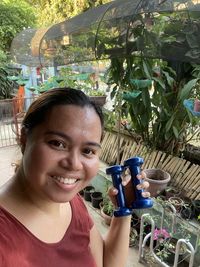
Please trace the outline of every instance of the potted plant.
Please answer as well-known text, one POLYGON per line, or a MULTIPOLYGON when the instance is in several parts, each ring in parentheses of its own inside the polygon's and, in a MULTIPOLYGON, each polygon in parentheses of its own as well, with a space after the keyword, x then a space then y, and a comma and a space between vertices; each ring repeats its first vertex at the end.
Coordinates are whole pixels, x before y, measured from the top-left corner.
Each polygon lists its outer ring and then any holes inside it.
POLYGON ((136 246, 137 243, 139 238, 139 235, 136 229, 132 227, 131 228, 129 238, 129 247, 130 247, 136 246))
POLYGON ((113 204, 109 198, 110 197, 106 196, 103 199, 103 200, 100 205, 100 209, 101 215, 104 219, 105 223, 108 225, 110 225, 112 219, 114 208, 113 204))
POLYGON ((87 186, 84 188, 84 199, 87 201, 91 201, 91 193, 95 192, 95 188, 91 185, 87 186))
POLYGON ((106 97, 105 92, 100 90, 96 90, 92 89, 93 90, 89 90, 88 94, 91 100, 93 101, 98 105, 102 107, 106 102, 106 97))
POLYGON ((174 206, 178 214, 179 213, 180 213, 184 205, 184 203, 183 199, 182 199, 179 197, 173 196, 174 197, 170 197, 168 200, 168 202, 174 206))
MULTIPOLYGON (((165 262, 170 263, 168 264, 172 264, 174 263, 176 247, 178 240, 178 239, 174 237, 169 237, 171 238, 166 239, 164 243, 163 241, 163 247, 160 252, 161 252, 160 254, 164 253, 165 255, 165 262)), ((180 247, 179 256, 179 262, 183 260, 184 256, 187 252, 186 251, 186 247, 183 243, 180 247)))
POLYGON ((94 208, 98 208, 98 209, 100 208, 100 204, 103 200, 102 192, 96 191, 92 193, 91 194, 91 199, 92 205, 94 208))
POLYGON ((167 186, 164 191, 164 194, 168 200, 170 197, 174 197, 175 196, 176 197, 180 195, 181 194, 181 190, 172 186, 167 186))

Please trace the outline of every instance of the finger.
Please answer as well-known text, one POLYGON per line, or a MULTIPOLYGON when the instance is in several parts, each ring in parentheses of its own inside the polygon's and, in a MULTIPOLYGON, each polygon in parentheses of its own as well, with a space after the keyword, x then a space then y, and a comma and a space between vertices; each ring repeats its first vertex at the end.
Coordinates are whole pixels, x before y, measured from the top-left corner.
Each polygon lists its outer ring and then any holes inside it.
POLYGON ((146 198, 150 197, 150 193, 148 192, 142 192, 142 196, 145 198, 146 198))
POLYGON ((114 187, 109 187, 108 192, 109 197, 116 196, 118 194, 118 190, 114 187))
POLYGON ((116 196, 118 194, 118 190, 116 188, 112 187, 111 186, 108 190, 108 192, 107 192, 110 199, 114 206, 117 207, 117 203, 116 196))
POLYGON ((126 174, 126 175, 122 177, 122 185, 125 186, 128 184, 131 179, 131 175, 130 174, 126 174))
POLYGON ((122 185, 125 186, 128 184, 131 179, 131 176, 130 171, 127 167, 123 172, 121 176, 122 180, 122 185))
POLYGON ((146 179, 147 177, 146 178, 146 173, 143 171, 141 171, 141 173, 137 175, 137 178, 140 179, 146 179))
POLYGON ((137 189, 140 190, 144 189, 148 189, 149 185, 149 182, 145 181, 141 183, 136 186, 137 189))

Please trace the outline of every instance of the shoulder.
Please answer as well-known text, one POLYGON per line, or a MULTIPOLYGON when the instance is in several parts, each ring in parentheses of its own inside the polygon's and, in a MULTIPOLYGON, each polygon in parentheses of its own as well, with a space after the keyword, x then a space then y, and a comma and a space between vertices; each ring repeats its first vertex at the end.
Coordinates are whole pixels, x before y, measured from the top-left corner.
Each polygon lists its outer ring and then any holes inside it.
POLYGON ((92 228, 94 224, 92 219, 88 212, 87 208, 81 196, 80 195, 76 195, 71 202, 72 210, 72 215, 77 221, 82 223, 86 223, 87 227, 90 229, 92 228))
POLYGON ((5 249, 3 248, 10 247, 11 246, 14 232, 16 232, 13 226, 13 223, 11 218, 10 217, 9 213, 1 207, 0 208, 0 243, 1 251, 5 249))

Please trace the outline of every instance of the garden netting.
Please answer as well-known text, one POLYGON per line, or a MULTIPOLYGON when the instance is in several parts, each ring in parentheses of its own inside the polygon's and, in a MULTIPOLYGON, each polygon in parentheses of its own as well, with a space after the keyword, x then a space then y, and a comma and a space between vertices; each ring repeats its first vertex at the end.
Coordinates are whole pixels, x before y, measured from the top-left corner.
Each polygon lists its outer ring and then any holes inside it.
POLYGON ((73 18, 57 24, 43 30, 38 30, 28 29, 23 32, 23 38, 17 36, 14 40, 12 46, 12 54, 20 64, 33 65, 39 62, 43 66, 60 66, 78 62, 134 55, 147 58, 160 58, 165 60, 200 63, 200 1, 196 0, 178 0, 174 1, 170 0, 118 0, 89 10, 73 18), (30 37, 25 37, 26 33, 30 37), (35 37, 38 34, 39 38, 35 37))

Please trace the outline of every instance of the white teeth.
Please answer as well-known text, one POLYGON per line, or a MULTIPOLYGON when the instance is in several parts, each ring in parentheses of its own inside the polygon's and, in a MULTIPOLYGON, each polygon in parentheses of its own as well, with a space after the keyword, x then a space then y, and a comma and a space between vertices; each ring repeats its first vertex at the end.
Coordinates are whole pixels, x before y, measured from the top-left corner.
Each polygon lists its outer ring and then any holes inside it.
POLYGON ((76 181, 79 179, 69 178, 65 178, 58 176, 53 176, 53 178, 64 184, 71 184, 69 185, 76 183, 76 181))

